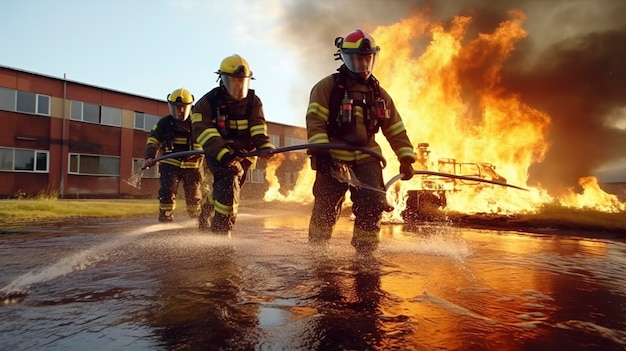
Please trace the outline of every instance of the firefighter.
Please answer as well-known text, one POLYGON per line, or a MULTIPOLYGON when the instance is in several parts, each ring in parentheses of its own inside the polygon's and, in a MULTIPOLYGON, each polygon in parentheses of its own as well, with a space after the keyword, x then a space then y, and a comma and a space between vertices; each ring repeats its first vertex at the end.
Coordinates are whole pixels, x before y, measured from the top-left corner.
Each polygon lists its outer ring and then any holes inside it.
MULTIPOLYGON (((147 139, 144 168, 155 166, 154 158, 159 154, 164 155, 171 153, 193 150, 201 150, 201 146, 193 142, 191 131, 191 121, 189 117, 194 99, 193 95, 185 88, 175 90, 167 96, 170 115, 161 118, 153 127, 147 139)), ((158 192, 159 200, 159 215, 158 220, 162 222, 173 222, 173 215, 176 205, 176 195, 179 184, 182 180, 185 195, 186 207, 189 217, 194 218, 198 216, 202 197, 200 187, 203 178, 202 167, 203 155, 193 155, 179 158, 167 158, 160 161, 159 169, 160 175, 160 187, 158 192)))
MULTIPOLYGON (((203 148, 207 165, 213 175, 212 191, 203 202, 199 219, 199 229, 229 235, 236 219, 239 195, 246 178, 247 171, 256 161, 256 157, 246 158, 239 157, 238 153, 275 148, 269 138, 261 100, 249 86, 253 76, 247 61, 239 55, 235 54, 223 59, 217 72, 219 85, 204 95, 193 108, 192 119, 193 138, 203 148)), ((260 157, 269 158, 269 153, 260 157)))
MULTIPOLYGON (((372 36, 357 28, 345 36, 336 38, 334 43, 337 48, 336 59, 343 61, 336 73, 326 76, 312 87, 306 118, 306 126, 309 143, 319 144, 328 143, 342 143, 367 147, 381 153, 381 149, 375 140, 375 134, 380 131, 384 135, 400 162, 400 172, 404 181, 412 178, 415 158, 414 149, 408 136, 405 127, 392 99, 372 74, 379 49, 372 36)), ((309 242, 322 243, 328 241, 340 214, 346 191, 350 190, 355 219, 351 243, 359 253, 369 253, 376 249, 379 241, 380 221, 384 210, 389 209, 385 197, 381 163, 375 158, 363 152, 320 148, 309 150, 312 168, 317 171, 312 193, 315 199, 309 226, 309 242), (359 181, 373 187, 378 187, 384 191, 380 192, 371 189, 354 187, 333 177, 333 170, 340 162, 350 167, 359 181)))

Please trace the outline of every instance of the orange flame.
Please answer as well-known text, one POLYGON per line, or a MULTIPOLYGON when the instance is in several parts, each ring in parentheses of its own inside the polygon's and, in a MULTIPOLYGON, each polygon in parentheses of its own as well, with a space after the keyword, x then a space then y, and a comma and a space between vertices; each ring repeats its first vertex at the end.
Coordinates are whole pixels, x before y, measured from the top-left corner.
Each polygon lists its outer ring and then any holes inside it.
MULTIPOLYGON (((466 42, 462 41, 472 20, 468 17, 456 17, 446 30, 442 24, 430 24, 426 17, 419 13, 392 25, 378 27, 371 33, 382 49, 375 70, 376 77, 393 98, 396 107, 402 116, 409 136, 414 146, 426 141, 432 150, 422 165, 427 170, 451 173, 470 169, 469 175, 477 175, 482 169, 489 180, 500 177, 510 184, 524 187, 527 183, 529 166, 542 161, 550 146, 547 136, 551 125, 550 116, 525 104, 518 95, 506 92, 500 84, 503 65, 515 49, 515 44, 527 36, 527 32, 521 27, 526 18, 522 11, 510 11, 510 20, 501 23, 493 33, 481 33, 474 39, 466 42), (427 36, 431 39, 420 55, 410 44, 427 36), (470 85, 462 77, 480 74, 481 79, 473 79, 470 85), (496 166, 481 168, 486 163, 496 166)), ((621 211, 626 207, 614 196, 604 193, 599 187, 594 177, 580 179, 585 192, 579 195, 571 193, 560 199, 553 199, 544 189, 532 187, 525 191, 494 185, 437 180, 446 191, 447 203, 446 209, 466 213, 510 213, 535 212, 544 203, 556 201, 576 208, 589 207, 604 211, 621 211)), ((396 221, 405 205, 407 190, 420 190, 431 180, 416 175, 412 180, 394 184, 388 192, 388 200, 397 208, 387 220, 396 221)), ((280 201, 311 201, 311 197, 301 197, 306 193, 310 194, 314 176, 307 166, 301 172, 296 189, 286 196, 281 196, 280 201)), ((398 174, 398 161, 384 138, 379 132, 377 139, 389 164, 384 171, 385 180, 398 174)), ((271 188, 264 198, 268 201, 279 199, 271 188)), ((276 179, 272 179, 271 184, 280 187, 276 179)))

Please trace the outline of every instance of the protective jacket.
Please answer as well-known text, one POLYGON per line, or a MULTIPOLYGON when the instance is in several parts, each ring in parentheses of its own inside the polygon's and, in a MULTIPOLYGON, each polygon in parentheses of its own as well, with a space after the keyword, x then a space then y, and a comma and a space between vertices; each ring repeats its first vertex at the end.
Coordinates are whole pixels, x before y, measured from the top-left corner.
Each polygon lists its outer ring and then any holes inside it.
POLYGON ((225 157, 239 151, 251 151, 255 149, 273 148, 268 135, 266 123, 263 112, 261 101, 251 88, 247 97, 240 101, 228 101, 221 87, 216 87, 203 96, 194 106, 191 119, 193 126, 193 137, 202 147, 207 157, 212 158, 220 162, 225 157))
MULTIPOLYGON (((324 78, 313 87, 310 94, 310 100, 306 116, 306 123, 309 143, 347 143, 352 145, 365 146, 380 153, 381 149, 373 136, 380 129, 399 159, 405 158, 414 159, 414 150, 406 132, 404 124, 389 94, 380 86, 372 75, 368 81, 364 81, 345 71, 345 66, 341 66, 338 73, 343 76, 341 87, 337 86, 338 74, 329 75, 324 78), (340 107, 332 105, 342 103, 333 97, 337 95, 337 89, 342 89, 340 94, 351 101, 351 121, 340 121, 340 107), (376 99, 383 99, 387 112, 382 116, 376 110, 376 99)), ((335 160, 360 164, 377 160, 373 157, 359 151, 339 150, 329 150, 335 160)))
MULTIPOLYGON (((145 158, 155 158, 159 152, 163 155, 177 152, 193 150, 202 150, 200 145, 193 142, 191 134, 191 119, 186 119, 185 121, 181 121, 170 115, 160 119, 153 127, 147 139, 145 158)), ((162 164, 167 164, 181 168, 199 168, 201 165, 202 158, 197 156, 190 156, 181 158, 168 158, 161 161, 162 164)))
POLYGON ((192 115, 193 137, 202 147, 205 153, 208 167, 213 175, 213 191, 203 204, 199 217, 199 227, 204 230, 209 228, 212 232, 226 234, 231 230, 236 220, 239 195, 246 178, 247 172, 257 157, 241 160, 236 158, 236 152, 241 151, 252 151, 256 149, 274 149, 268 135, 261 100, 255 95, 253 90, 249 89, 246 97, 239 101, 228 100, 221 86, 213 89, 203 96, 194 106, 192 115))

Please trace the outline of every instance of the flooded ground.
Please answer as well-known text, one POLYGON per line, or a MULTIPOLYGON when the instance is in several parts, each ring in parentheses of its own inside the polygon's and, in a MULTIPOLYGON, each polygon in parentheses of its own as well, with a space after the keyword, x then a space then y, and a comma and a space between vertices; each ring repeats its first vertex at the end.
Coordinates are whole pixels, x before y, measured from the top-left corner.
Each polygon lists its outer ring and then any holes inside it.
POLYGON ((156 224, 154 218, 108 222, 86 221, 71 225, 51 225, 0 235, 0 321, 0 350, 556 350, 626 350, 626 243, 609 239, 589 239, 566 234, 546 235, 425 225, 409 233, 399 225, 384 225, 380 249, 370 257, 358 256, 350 245, 352 222, 343 216, 328 246, 314 247, 307 243, 308 209, 288 208, 277 210, 243 209, 230 239, 198 232, 196 223, 185 219, 169 224, 156 224))

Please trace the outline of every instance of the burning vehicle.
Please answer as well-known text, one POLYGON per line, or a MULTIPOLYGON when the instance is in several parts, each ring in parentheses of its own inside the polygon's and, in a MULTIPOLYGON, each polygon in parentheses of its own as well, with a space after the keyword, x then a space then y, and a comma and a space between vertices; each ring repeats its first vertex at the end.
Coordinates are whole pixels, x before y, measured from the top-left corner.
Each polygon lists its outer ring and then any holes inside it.
MULTIPOLYGON (((401 213, 402 218, 407 224, 411 224, 422 221, 431 221, 437 217, 437 213, 447 205, 446 193, 461 191, 466 187, 504 186, 517 187, 508 185, 506 179, 497 173, 495 165, 484 162, 460 162, 453 158, 440 158, 435 161, 430 159, 430 143, 418 143, 416 157, 416 169, 413 183, 417 187, 407 191, 407 196, 405 209, 401 213)), ((387 183, 387 188, 396 181, 393 179, 387 183)))

